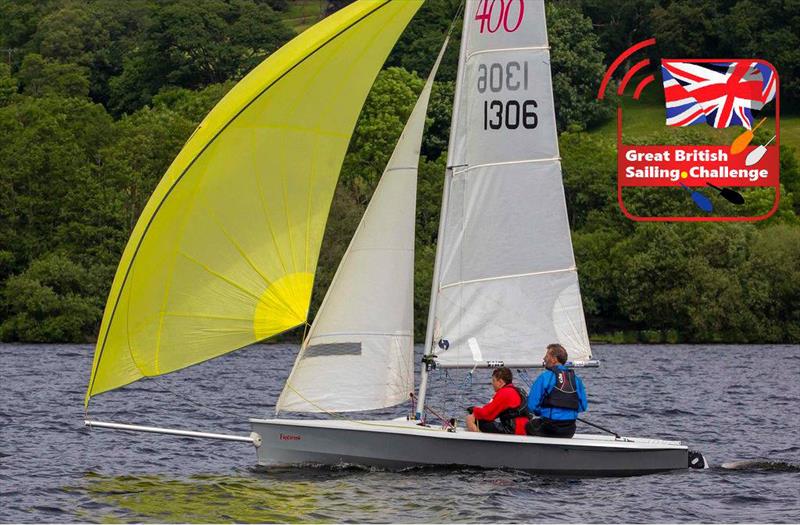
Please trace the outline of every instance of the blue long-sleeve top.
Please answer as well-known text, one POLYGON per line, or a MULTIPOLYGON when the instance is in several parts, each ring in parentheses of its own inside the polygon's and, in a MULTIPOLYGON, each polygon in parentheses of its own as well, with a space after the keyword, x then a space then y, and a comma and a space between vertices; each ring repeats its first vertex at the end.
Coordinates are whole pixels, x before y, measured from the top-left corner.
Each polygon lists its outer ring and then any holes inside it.
MULTIPOLYGON (((578 417, 578 413, 588 410, 588 401, 584 385, 579 376, 575 375, 576 390, 579 400, 579 410, 575 410, 556 407, 541 407, 545 398, 552 390, 555 386, 557 377, 554 371, 547 369, 540 374, 531 387, 528 399, 528 408, 534 415, 553 420, 574 420, 578 417)), ((559 364, 553 368, 557 371, 564 371, 569 370, 564 366, 559 364)))

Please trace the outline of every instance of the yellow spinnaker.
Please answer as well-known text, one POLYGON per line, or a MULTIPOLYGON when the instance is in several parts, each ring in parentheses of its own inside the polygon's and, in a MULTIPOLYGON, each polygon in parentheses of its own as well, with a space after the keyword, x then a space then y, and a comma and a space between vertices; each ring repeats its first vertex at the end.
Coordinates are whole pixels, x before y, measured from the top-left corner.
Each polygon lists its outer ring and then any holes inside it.
POLYGON ((355 122, 368 92, 390 49, 424 0, 362 0, 321 21, 277 51, 245 77, 209 113, 170 166, 145 207, 126 246, 110 292, 98 338, 85 404, 91 396, 131 383, 143 377, 164 374, 218 356, 297 326, 306 320, 319 251, 334 189, 355 122))

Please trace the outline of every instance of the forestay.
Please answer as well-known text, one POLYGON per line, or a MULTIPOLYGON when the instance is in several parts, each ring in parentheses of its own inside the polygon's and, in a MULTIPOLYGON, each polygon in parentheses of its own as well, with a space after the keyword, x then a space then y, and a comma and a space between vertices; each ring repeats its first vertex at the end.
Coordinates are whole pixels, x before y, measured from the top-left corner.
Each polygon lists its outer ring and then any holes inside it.
POLYGON ((276 406, 276 411, 338 412, 367 410, 392 406, 407 400, 414 387, 413 330, 414 239, 417 172, 426 113, 434 78, 446 46, 445 42, 350 244, 339 266, 276 406))
POLYGON ((468 0, 466 4, 462 47, 442 219, 432 297, 433 316, 428 345, 443 339, 448 343, 434 349, 442 366, 472 366, 478 362, 497 361, 521 366, 540 364, 547 343, 560 342, 568 349, 571 360, 585 360, 591 357, 572 249, 559 158, 551 82, 550 60, 543 2, 526 0, 486 1, 468 0))
POLYGON ((420 6, 422 1, 363 0, 336 12, 280 49, 239 82, 205 118, 164 175, 140 216, 123 254, 108 299, 99 335, 86 399, 143 377, 167 373, 214 357, 285 331, 306 321, 318 255, 333 192, 355 122, 372 82, 397 38, 420 6))

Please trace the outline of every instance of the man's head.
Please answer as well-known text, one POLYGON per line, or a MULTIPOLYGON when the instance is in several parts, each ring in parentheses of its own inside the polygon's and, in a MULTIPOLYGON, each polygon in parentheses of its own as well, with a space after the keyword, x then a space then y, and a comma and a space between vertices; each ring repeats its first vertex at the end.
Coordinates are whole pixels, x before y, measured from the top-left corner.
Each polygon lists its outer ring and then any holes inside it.
POLYGON ((508 384, 512 383, 513 378, 512 373, 510 369, 506 367, 501 367, 493 370, 491 379, 492 385, 495 391, 499 390, 499 389, 508 384))
POLYGON ((550 368, 559 364, 565 364, 569 358, 566 350, 562 345, 554 343, 547 346, 547 351, 542 362, 546 368, 550 368))

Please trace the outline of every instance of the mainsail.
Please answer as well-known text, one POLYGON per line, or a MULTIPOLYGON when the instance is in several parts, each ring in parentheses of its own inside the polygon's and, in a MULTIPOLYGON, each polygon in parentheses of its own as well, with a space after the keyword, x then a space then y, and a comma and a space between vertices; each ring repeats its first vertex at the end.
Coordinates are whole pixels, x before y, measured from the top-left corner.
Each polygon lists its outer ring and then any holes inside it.
POLYGON ((417 172, 426 113, 434 78, 447 44, 445 41, 378 185, 335 275, 276 406, 276 411, 327 412, 361 411, 392 406, 407 400, 414 387, 413 332, 414 240, 417 172))
POLYGON ((423 1, 362 0, 327 18, 278 50, 237 84, 205 118, 164 175, 139 218, 123 254, 108 299, 99 335, 86 399, 142 378, 167 373, 223 354, 290 329, 306 321, 319 250, 336 181, 358 115, 371 84, 397 38, 423 1))
POLYGON ((591 358, 574 260, 561 174, 551 82, 550 60, 543 0, 510 0, 502 2, 467 0, 442 214, 427 341, 442 366, 469 366, 501 361, 507 365, 530 366, 540 365, 547 343, 563 343, 573 361, 591 358))

